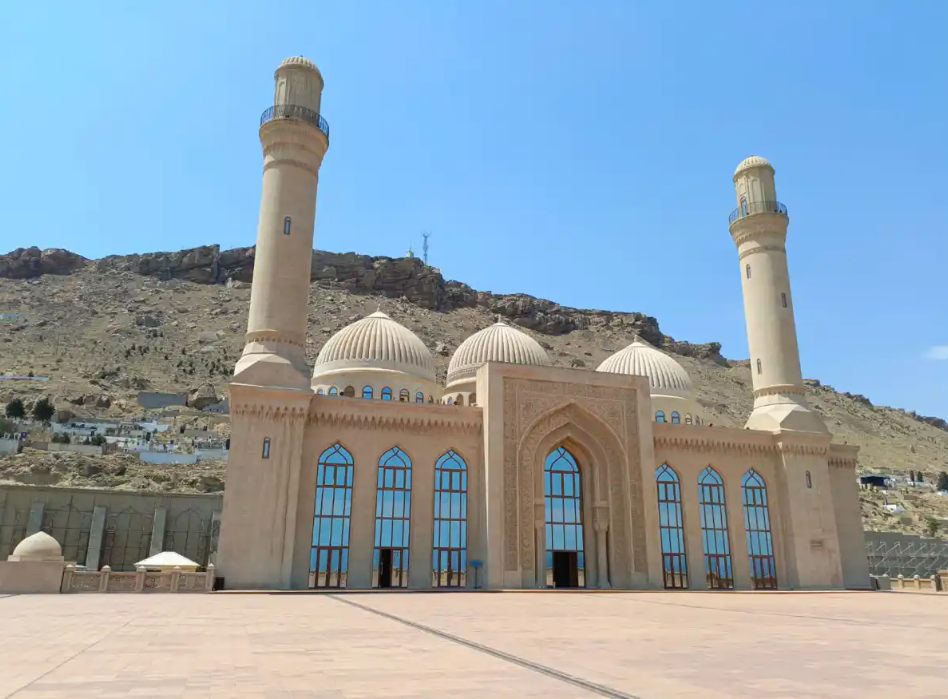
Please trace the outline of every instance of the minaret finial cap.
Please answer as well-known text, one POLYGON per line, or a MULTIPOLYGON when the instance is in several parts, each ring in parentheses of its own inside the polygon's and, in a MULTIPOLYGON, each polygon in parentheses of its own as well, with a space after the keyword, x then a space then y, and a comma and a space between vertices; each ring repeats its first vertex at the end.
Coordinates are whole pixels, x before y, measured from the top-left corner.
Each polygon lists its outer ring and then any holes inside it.
POLYGON ((759 167, 766 167, 772 170, 773 168, 769 161, 765 158, 760 156, 752 155, 740 162, 735 171, 735 176, 743 170, 759 167))

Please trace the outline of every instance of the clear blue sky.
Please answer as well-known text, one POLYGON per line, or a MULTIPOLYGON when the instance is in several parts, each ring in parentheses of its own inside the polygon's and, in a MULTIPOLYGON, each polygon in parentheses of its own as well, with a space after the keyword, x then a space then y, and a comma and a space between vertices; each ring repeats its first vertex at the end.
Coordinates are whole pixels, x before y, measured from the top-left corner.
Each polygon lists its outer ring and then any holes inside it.
POLYGON ((750 153, 766 156, 776 167, 779 198, 790 208, 790 264, 805 375, 884 403, 948 417, 948 346, 948 316, 944 294, 948 241, 948 81, 948 2, 636 2, 632 0, 269 2, 59 2, 6 2, 0 12, 0 124, 5 139, 0 181, 0 247, 65 247, 89 257, 218 243, 227 248, 254 244, 262 178, 257 120, 272 99, 272 71, 286 56, 303 54, 317 62, 327 80, 322 107, 333 134, 321 177, 315 238, 319 249, 399 256, 431 230, 431 264, 480 290, 528 293, 572 306, 646 312, 676 339, 722 342, 726 357, 747 357, 737 255, 727 231, 727 215, 735 206, 731 178, 735 165, 750 153))

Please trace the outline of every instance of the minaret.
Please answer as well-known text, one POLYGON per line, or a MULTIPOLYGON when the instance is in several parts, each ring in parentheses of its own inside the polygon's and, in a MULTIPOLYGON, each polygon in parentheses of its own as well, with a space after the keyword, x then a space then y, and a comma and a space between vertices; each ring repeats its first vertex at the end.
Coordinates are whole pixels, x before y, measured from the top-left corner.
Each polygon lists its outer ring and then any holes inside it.
POLYGON ((307 322, 316 200, 320 166, 328 147, 328 124, 320 115, 321 96, 324 84, 320 71, 312 62, 301 56, 284 60, 275 73, 275 94, 272 107, 263 112, 259 133, 264 159, 262 192, 255 255, 250 309, 245 348, 235 368, 233 382, 237 384, 310 390, 310 379, 304 353, 307 322))
POLYGON ((754 394, 754 409, 746 425, 750 429, 773 431, 782 430, 827 433, 827 429, 821 418, 808 407, 801 371, 785 243, 789 221, 786 207, 777 200, 773 167, 763 157, 751 156, 739 164, 733 177, 738 207, 729 218, 730 233, 738 249, 754 394))

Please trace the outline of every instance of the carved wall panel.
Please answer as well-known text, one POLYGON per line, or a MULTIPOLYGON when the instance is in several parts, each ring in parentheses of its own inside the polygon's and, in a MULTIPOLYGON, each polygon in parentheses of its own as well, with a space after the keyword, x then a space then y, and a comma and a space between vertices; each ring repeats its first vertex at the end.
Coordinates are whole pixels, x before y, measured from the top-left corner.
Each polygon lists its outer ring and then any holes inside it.
POLYGON ((641 468, 638 462, 637 403, 635 390, 591 385, 518 379, 504 379, 504 472, 505 568, 509 571, 534 569, 534 502, 544 494, 536 492, 537 484, 543 481, 536 473, 542 456, 536 451, 547 436, 566 426, 573 425, 588 434, 603 457, 605 464, 584 464, 588 470, 588 483, 598 490, 589 495, 596 500, 607 500, 610 504, 611 534, 614 551, 634 551, 634 570, 645 571, 645 527, 642 497, 641 468), (628 531, 626 512, 631 513, 632 533, 628 531))

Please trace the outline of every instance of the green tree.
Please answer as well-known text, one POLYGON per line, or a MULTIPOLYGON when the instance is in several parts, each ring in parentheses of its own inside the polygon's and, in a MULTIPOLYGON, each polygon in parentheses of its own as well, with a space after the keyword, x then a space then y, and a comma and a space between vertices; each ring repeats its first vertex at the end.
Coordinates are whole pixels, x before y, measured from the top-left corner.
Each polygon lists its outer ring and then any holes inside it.
POLYGON ((937 478, 936 489, 940 491, 948 491, 948 472, 943 471, 939 473, 937 478))
POLYGON ((21 419, 26 416, 26 412, 22 400, 19 398, 14 398, 5 406, 5 413, 7 417, 14 419, 21 419))
POLYGON ((936 537, 940 528, 941 523, 936 519, 932 517, 928 517, 925 521, 925 535, 932 538, 936 537))
POLYGON ((33 404, 32 415, 34 419, 47 424, 52 418, 55 413, 55 408, 50 401, 48 397, 44 397, 33 404))

